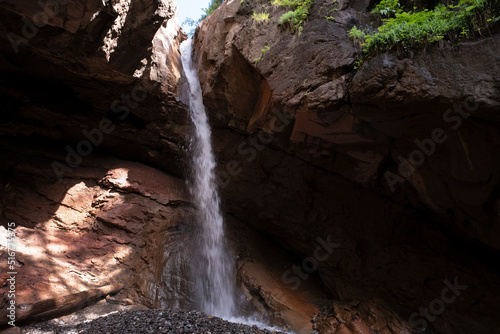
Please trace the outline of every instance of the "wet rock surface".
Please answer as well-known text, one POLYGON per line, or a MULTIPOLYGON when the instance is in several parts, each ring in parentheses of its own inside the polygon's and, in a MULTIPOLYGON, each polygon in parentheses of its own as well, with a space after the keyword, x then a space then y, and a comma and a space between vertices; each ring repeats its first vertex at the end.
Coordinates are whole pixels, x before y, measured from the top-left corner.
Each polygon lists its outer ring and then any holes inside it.
POLYGON ((118 334, 123 333, 129 333, 133 334, 140 333, 198 333, 229 334, 252 333, 258 334, 283 333, 282 331, 260 329, 256 326, 250 326, 242 324, 229 322, 197 311, 181 311, 158 309, 150 310, 131 310, 119 311, 99 317, 85 323, 69 323, 62 320, 54 320, 36 325, 31 328, 25 328, 20 331, 25 334, 46 333, 60 334, 67 333, 114 333, 118 334))
POLYGON ((314 330, 320 333, 331 334, 340 333, 355 333, 366 334, 370 333, 387 334, 391 333, 406 334, 411 334, 415 330, 410 326, 400 321, 398 315, 389 309, 383 307, 379 301, 372 300, 361 302, 357 301, 345 302, 341 302, 337 301, 323 304, 321 311, 314 316, 312 320, 314 330))

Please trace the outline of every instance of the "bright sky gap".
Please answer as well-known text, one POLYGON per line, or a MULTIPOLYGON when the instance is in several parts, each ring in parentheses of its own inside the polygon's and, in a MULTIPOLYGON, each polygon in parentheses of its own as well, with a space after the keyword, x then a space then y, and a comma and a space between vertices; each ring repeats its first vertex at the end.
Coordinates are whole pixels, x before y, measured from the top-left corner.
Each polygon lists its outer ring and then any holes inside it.
POLYGON ((191 27, 182 25, 186 18, 191 18, 196 21, 200 18, 203 13, 202 8, 208 8, 210 0, 176 0, 178 8, 179 22, 182 26, 184 31, 188 32, 192 29, 191 27))

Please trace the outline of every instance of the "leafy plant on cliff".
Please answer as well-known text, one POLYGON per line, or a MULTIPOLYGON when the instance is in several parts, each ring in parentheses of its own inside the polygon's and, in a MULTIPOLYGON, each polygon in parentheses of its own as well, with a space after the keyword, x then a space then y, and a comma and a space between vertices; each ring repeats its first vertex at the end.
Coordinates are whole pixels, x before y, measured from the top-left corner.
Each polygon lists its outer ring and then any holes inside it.
POLYGON ((357 28, 357 27, 354 26, 349 32, 348 36, 353 39, 359 41, 364 41, 367 35, 365 31, 357 28))
MULTIPOLYGON (((356 66, 362 63, 366 58, 379 52, 389 50, 394 48, 404 51, 414 48, 428 45, 444 39, 452 41, 458 41, 478 35, 483 35, 494 24, 500 19, 500 0, 459 0, 458 5, 438 5, 432 10, 425 9, 417 12, 396 11, 394 17, 381 19, 383 23, 374 33, 361 36, 360 29, 354 26, 348 34, 355 39, 363 38, 363 54, 356 66)), ((391 8, 398 8, 396 0, 387 0, 386 4, 390 1, 391 8)))
POLYGON ((252 18, 258 22, 269 22, 269 13, 253 13, 252 18))
MULTIPOLYGON (((335 17, 332 15, 328 15, 330 16, 325 16, 325 20, 326 19, 330 21, 335 21, 335 17)), ((331 14, 336 13, 334 12, 338 12, 339 8, 331 8, 329 12, 331 14)), ((337 4, 337 0, 334 0, 333 4, 337 4)))
POLYGON ((313 4, 313 0, 273 0, 272 4, 275 5, 292 7, 293 10, 288 11, 280 17, 279 22, 280 25, 286 25, 290 26, 292 32, 297 32, 299 36, 303 29, 303 27, 309 15, 309 10, 313 4))
POLYGON ((254 59, 254 60, 256 64, 261 60, 262 60, 262 58, 266 52, 270 50, 270 48, 267 44, 262 50, 261 48, 261 56, 257 58, 254 59))
POLYGON ((378 14, 382 17, 390 17, 400 13, 403 11, 401 8, 398 0, 382 0, 371 12, 374 14, 378 14))

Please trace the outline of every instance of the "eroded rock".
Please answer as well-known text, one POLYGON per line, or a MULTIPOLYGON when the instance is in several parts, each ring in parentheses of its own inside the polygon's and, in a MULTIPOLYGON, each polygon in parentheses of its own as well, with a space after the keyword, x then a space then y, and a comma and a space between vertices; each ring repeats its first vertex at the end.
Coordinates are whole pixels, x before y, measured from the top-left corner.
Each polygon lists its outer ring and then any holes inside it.
MULTIPOLYGON (((199 26, 195 34, 197 62, 206 105, 213 121, 215 150, 219 158, 224 205, 226 212, 270 235, 275 242, 292 251, 301 259, 313 257, 318 237, 329 237, 341 246, 325 260, 318 263, 319 276, 334 297, 346 302, 371 303, 386 324, 393 322, 393 331, 414 331, 416 317, 408 327, 412 314, 437 299, 443 287, 443 280, 455 278, 484 286, 490 307, 498 308, 500 297, 489 293, 498 285, 492 260, 496 253, 499 226, 496 205, 497 165, 492 159, 498 149, 495 111, 498 107, 496 67, 499 62, 495 52, 498 35, 455 47, 446 46, 406 55, 390 53, 378 55, 354 71, 354 63, 360 50, 346 35, 354 24, 369 23, 368 3, 315 1, 309 19, 300 36, 277 24, 280 16, 288 9, 258 1, 227 1, 199 26), (407 165, 415 157, 416 141, 434 136, 440 140, 446 135, 445 144, 436 144, 435 151, 419 166, 407 165), (453 104, 471 107, 470 93, 478 103, 476 114, 457 121, 453 104), (253 95, 253 101, 243 110, 230 108, 239 96, 238 91, 253 95), (269 22, 253 20, 251 14, 269 12, 269 22), (252 73, 245 80, 229 81, 232 74, 252 73), (388 184, 387 171, 400 176, 395 184, 388 184), (479 270, 489 283, 483 284, 477 280, 479 270), (453 121, 442 120, 449 108, 453 121), (405 165, 404 176, 399 175, 398 167, 405 165), (335 21, 325 19, 331 13, 335 21)), ((472 306, 482 298, 481 289, 471 289, 433 321, 427 321, 427 326, 443 333, 466 333, 465 328, 487 334, 499 326, 486 308, 472 306), (468 314, 489 313, 486 323, 468 314)), ((360 319, 328 318, 333 323, 329 330, 338 333, 361 333, 369 328, 387 331, 389 325, 370 327, 365 313, 360 319)))
MULTIPOLYGON (((9 166, 3 166, 3 173, 12 176, 2 183, 2 191, 7 200, 2 203, 1 215, 5 220, 16 223, 16 240, 17 282, 16 304, 28 304, 117 282, 126 284, 125 288, 118 296, 118 300, 129 300, 151 307, 179 307, 182 302, 190 304, 189 283, 189 269, 184 264, 184 251, 189 223, 190 201, 183 181, 147 166, 107 157, 93 157, 61 182, 51 175, 51 160, 41 157, 37 160, 19 161, 12 154, 9 166)), ((6 243, 7 231, 2 226, 2 261, 7 262, 6 243)))

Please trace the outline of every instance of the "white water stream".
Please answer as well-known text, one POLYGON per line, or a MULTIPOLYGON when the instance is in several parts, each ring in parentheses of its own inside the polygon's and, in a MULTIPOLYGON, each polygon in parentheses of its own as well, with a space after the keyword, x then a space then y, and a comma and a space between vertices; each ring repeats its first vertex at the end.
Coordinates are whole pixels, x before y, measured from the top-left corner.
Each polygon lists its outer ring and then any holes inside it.
POLYGON ((196 286, 196 297, 198 301, 200 310, 208 314, 227 319, 236 316, 235 309, 235 303, 233 262, 230 258, 225 246, 223 219, 220 209, 220 202, 215 179, 215 169, 216 165, 211 144, 211 132, 202 98, 202 92, 197 73, 192 63, 192 40, 190 39, 181 44, 181 57, 185 75, 189 85, 190 116, 195 127, 195 133, 191 143, 192 155, 192 183, 190 187, 190 191, 196 203, 198 210, 199 233, 196 240, 198 252, 192 259, 193 270, 196 286))
POLYGON ((217 316, 229 321, 250 325, 254 325, 260 328, 278 331, 279 328, 267 326, 256 316, 250 318, 241 316, 237 310, 236 304, 234 262, 225 246, 223 219, 220 207, 220 201, 216 184, 215 171, 216 165, 211 143, 211 131, 203 102, 202 92, 197 72, 192 63, 193 41, 189 39, 181 44, 181 57, 185 75, 189 85, 190 116, 195 128, 195 133, 191 140, 192 168, 192 182, 189 188, 197 208, 199 231, 196 235, 196 253, 191 258, 192 271, 195 282, 195 296, 200 310, 210 315, 217 316))

